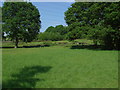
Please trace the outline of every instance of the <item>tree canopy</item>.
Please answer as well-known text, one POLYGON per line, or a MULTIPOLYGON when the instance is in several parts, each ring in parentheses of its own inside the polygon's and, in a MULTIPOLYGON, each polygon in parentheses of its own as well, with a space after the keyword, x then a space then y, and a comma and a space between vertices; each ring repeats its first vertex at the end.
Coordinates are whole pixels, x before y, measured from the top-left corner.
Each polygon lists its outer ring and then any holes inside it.
POLYGON ((45 32, 49 32, 58 33, 61 35, 65 35, 67 32, 67 30, 65 26, 61 25, 57 25, 56 27, 51 26, 47 28, 45 32))
POLYGON ((39 34, 38 37, 39 40, 49 40, 56 41, 66 39, 64 38, 66 33, 67 33, 67 30, 65 26, 61 25, 57 25, 56 27, 51 26, 47 28, 45 32, 39 34))
POLYGON ((77 2, 71 5, 73 7, 68 8, 68 9, 65 13, 65 19, 67 24, 69 25, 75 22, 81 23, 83 25, 89 24, 90 25, 98 25, 96 24, 108 26, 109 25, 114 28, 120 28, 120 24, 118 23, 120 18, 120 11, 119 13, 120 7, 120 3, 115 2, 117 3, 108 2, 104 3, 106 2, 98 2, 100 3, 96 2, 97 3, 93 2, 77 2))
MULTIPOLYGON (((120 26, 119 22, 120 18, 120 11, 119 13, 120 7, 120 3, 114 2, 115 3, 109 2, 76 2, 71 5, 71 6, 65 13, 65 18, 67 25, 68 23, 69 31, 70 31, 75 33, 76 29, 80 29, 78 30, 84 32, 80 34, 86 34, 86 37, 92 38, 95 42, 96 45, 98 41, 103 42, 105 42, 101 44, 107 45, 105 46, 114 48, 113 47, 117 48, 119 46, 120 36, 120 26), (84 29, 87 27, 89 27, 89 29, 84 29)), ((79 37, 74 37, 74 39, 78 38, 79 37)), ((67 35, 70 36, 71 38, 71 35, 67 35)))
POLYGON ((5 32, 14 42, 15 40, 15 45, 17 48, 19 40, 24 40, 22 41, 28 42, 32 41, 37 35, 41 26, 40 15, 38 9, 33 5, 31 4, 33 3, 27 2, 4 2, 2 9, 2 19, 4 20, 2 20, 4 24, 3 25, 3 32, 5 32))

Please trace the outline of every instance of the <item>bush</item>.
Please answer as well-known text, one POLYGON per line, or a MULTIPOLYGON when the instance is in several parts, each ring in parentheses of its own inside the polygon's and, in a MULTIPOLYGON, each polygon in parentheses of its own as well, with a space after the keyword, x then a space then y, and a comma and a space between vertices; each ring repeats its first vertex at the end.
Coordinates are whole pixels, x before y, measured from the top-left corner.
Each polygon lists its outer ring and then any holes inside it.
POLYGON ((38 36, 38 40, 43 41, 48 41, 49 40, 54 41, 63 40, 64 37, 58 33, 46 32, 42 33, 41 32, 38 36))
POLYGON ((99 26, 97 25, 93 28, 89 29, 88 34, 88 38, 93 40, 93 41, 96 46, 99 42, 100 45, 104 45, 106 49, 115 49, 116 47, 116 50, 118 46, 118 42, 120 39, 119 35, 120 37, 120 33, 116 32, 119 30, 116 30, 109 26, 107 27, 99 26))

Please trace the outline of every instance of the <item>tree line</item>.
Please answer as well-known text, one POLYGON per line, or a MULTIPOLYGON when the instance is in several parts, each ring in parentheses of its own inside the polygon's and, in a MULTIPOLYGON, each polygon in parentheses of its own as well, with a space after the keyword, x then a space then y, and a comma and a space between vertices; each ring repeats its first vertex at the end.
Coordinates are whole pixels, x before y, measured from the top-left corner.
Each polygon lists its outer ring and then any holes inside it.
POLYGON ((68 35, 69 35, 69 39, 74 40, 72 39, 81 38, 85 38, 92 39, 96 46, 99 43, 107 48, 111 49, 116 48, 117 50, 120 45, 120 26, 119 22, 120 18, 120 11, 119 13, 120 7, 120 3, 114 2, 96 2, 87 2, 85 3, 77 2, 71 5, 73 7, 68 8, 68 9, 65 13, 65 18, 67 25, 68 23, 69 31, 70 31, 68 35))
POLYGON ((118 48, 120 45, 120 26, 119 22, 120 18, 120 11, 119 13, 120 7, 120 3, 114 2, 76 2, 72 4, 70 8, 65 12, 65 20, 68 26, 59 25, 55 27, 51 26, 46 29, 45 32, 41 33, 39 33, 40 25, 41 23, 40 18, 40 14, 37 8, 29 2, 15 3, 11 3, 5 2, 2 8, 3 10, 3 23, 4 21, 3 28, 3 34, 5 31, 10 38, 16 42, 17 45, 19 39, 20 40, 27 42, 31 41, 34 39, 43 41, 44 40, 50 40, 54 41, 61 40, 68 40, 72 41, 72 40, 84 38, 93 40, 95 46, 96 45, 102 45, 109 49, 118 49, 118 48), (14 4, 14 8, 13 6, 14 4), (29 6, 29 10, 28 8, 29 6))
POLYGON ((55 27, 50 27, 43 33, 41 34, 46 34, 46 32, 57 33, 58 33, 64 37, 60 39, 63 39, 68 40, 72 41, 72 40, 84 38, 93 40, 95 46, 96 45, 102 45, 106 48, 111 49, 118 49, 120 45, 120 26, 119 22, 120 18, 120 11, 119 13, 120 7, 120 3, 114 2, 115 3, 109 2, 101 2, 97 3, 93 2, 76 2, 71 5, 71 6, 65 13, 65 20, 68 25, 67 27, 60 25, 59 25, 55 27))

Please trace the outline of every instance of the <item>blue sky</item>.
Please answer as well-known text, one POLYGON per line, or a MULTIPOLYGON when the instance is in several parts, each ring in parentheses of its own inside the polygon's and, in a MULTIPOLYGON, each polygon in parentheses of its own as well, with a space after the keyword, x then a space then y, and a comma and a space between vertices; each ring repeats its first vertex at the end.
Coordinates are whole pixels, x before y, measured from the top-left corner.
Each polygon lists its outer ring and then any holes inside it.
POLYGON ((1 1, 0 3, 0 7, 1 7, 3 3, 1 1))
POLYGON ((40 13, 41 17, 40 16, 41 23, 41 27, 40 32, 43 32, 44 31, 50 26, 62 25, 66 26, 67 25, 64 19, 64 13, 70 6, 73 2, 32 2, 34 6, 35 5, 37 7, 40 13))
MULTIPOLYGON (((35 5, 37 7, 40 13, 41 17, 40 16, 41 23, 41 27, 40 32, 43 32, 50 26, 62 25, 66 26, 67 25, 64 19, 64 12, 68 10, 67 9, 71 6, 71 4, 75 2, 32 2, 34 6, 35 5)), ((0 6, 2 6, 2 3, 0 3, 0 6)), ((72 1, 74 0, 70 0, 72 1)))

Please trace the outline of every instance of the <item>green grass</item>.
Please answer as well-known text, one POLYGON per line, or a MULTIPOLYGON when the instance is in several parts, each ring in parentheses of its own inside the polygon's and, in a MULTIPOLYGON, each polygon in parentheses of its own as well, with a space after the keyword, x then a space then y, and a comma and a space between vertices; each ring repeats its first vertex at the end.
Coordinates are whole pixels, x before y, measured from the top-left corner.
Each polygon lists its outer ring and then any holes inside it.
MULTIPOLYGON (((64 42, 65 44, 66 42, 67 46, 72 46, 70 45, 74 42, 72 41, 70 42, 66 40, 61 40, 63 41, 48 41, 34 42, 29 42, 27 43, 23 42, 19 42, 18 46, 20 47, 25 46, 29 46, 40 45, 44 45, 42 44, 47 43, 53 45, 58 45, 59 46, 64 45, 65 46, 64 42)), ((3 47, 14 47, 14 43, 11 41, 3 41, 2 44, 3 47)), ((74 40, 81 43, 86 43, 90 45, 91 44, 93 44, 93 41, 92 40, 82 39, 76 39, 78 40, 74 40)))
MULTIPOLYGON (((27 43, 23 42, 19 42, 18 46, 20 47, 24 46, 28 46, 33 45, 43 44, 43 42, 29 42, 27 43)), ((14 47, 16 45, 11 41, 3 41, 2 44, 3 47, 14 47)))
POLYGON ((87 43, 88 45, 92 45, 93 43, 93 41, 92 40, 84 39, 76 39, 75 41, 83 43, 87 43))
POLYGON ((13 48, 7 49, 3 49, 3 59, 2 63, 3 67, 3 87, 10 87, 33 88, 117 88, 118 86, 118 52, 116 51, 111 51, 105 50, 107 51, 99 50, 78 49, 70 49, 69 47, 57 46, 50 46, 52 47, 32 48, 16 48, 18 49, 13 48))

